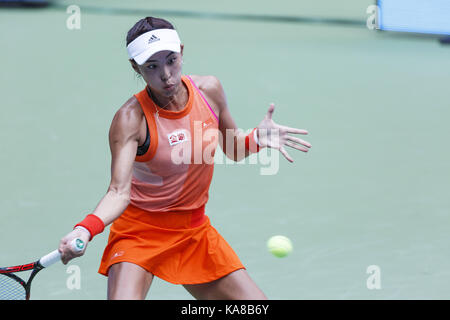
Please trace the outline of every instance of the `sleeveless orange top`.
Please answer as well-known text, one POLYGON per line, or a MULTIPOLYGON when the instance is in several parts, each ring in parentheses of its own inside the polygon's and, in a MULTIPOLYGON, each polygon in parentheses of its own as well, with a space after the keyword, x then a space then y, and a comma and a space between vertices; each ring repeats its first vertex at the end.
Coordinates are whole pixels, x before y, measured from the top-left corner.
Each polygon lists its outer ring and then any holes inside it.
POLYGON ((216 116, 198 89, 189 77, 183 76, 182 81, 189 94, 187 105, 180 111, 176 112, 164 110, 155 105, 146 90, 139 92, 136 96, 144 112, 149 130, 150 144, 146 152, 137 156, 134 163, 131 192, 131 202, 119 218, 115 220, 111 226, 107 245, 104 252, 99 270, 102 275, 108 275, 110 266, 118 263, 127 262, 140 266, 155 276, 175 284, 194 284, 211 282, 239 269, 245 268, 235 252, 211 224, 208 216, 204 214, 214 167, 213 157, 218 143, 218 122, 216 116))
POLYGON ((190 77, 182 75, 182 83, 188 90, 188 102, 181 111, 171 111, 163 109, 156 105, 150 97, 145 89, 135 95, 145 115, 150 135, 150 145, 145 154, 137 156, 133 165, 133 173, 131 189, 131 205, 147 211, 177 211, 192 210, 204 207, 208 199, 208 192, 214 171, 214 156, 218 141, 218 124, 217 117, 203 96, 190 77))

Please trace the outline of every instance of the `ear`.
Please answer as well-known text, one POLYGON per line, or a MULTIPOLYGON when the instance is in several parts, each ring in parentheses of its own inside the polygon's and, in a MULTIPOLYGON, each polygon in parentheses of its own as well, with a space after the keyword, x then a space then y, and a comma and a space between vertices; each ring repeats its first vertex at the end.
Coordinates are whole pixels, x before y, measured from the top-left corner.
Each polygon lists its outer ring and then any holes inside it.
POLYGON ((137 63, 133 60, 135 59, 129 59, 130 63, 131 63, 132 67, 136 73, 140 74, 140 73, 137 63))
POLYGON ((183 54, 184 44, 182 44, 180 45, 181 49, 180 53, 183 57, 183 54))

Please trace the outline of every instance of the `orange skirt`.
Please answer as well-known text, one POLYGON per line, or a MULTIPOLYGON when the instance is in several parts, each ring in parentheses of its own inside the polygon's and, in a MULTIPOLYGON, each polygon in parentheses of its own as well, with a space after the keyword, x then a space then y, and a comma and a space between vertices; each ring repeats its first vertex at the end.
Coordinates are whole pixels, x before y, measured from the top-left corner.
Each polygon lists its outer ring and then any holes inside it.
POLYGON ((111 265, 121 262, 129 262, 140 266, 157 277, 174 284, 194 284, 210 282, 218 279, 238 269, 245 269, 235 252, 211 224, 209 219, 204 213, 204 207, 197 210, 176 212, 148 212, 131 205, 130 204, 120 217, 111 225, 109 239, 102 258, 99 273, 107 276, 111 265))

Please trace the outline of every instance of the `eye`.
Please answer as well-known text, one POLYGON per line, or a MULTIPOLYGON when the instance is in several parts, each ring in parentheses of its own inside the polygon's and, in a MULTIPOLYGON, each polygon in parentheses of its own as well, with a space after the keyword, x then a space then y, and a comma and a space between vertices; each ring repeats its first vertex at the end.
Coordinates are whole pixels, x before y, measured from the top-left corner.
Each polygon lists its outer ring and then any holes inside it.
POLYGON ((146 67, 149 69, 155 69, 157 66, 155 64, 151 64, 146 67))
POLYGON ((169 59, 168 64, 172 64, 178 59, 175 57, 173 57, 169 59))

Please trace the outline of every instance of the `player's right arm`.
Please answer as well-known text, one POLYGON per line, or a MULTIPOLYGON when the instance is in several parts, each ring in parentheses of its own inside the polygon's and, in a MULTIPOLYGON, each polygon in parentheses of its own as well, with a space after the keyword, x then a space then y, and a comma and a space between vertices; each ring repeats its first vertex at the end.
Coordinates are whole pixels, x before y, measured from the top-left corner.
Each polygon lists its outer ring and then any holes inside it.
MULTIPOLYGON (((134 97, 122 106, 115 115, 112 122, 109 133, 109 141, 112 159, 111 166, 111 180, 107 191, 98 204, 92 213, 102 220, 105 226, 110 224, 119 217, 129 204, 130 200, 130 195, 132 175, 132 168, 140 139, 140 130, 143 119, 145 119, 139 105, 134 97)), ((77 254, 72 251, 69 243, 75 238, 81 238, 85 243, 89 243, 90 234, 84 230, 76 228, 68 234, 60 241, 59 250, 62 254, 62 262, 66 263, 76 256, 82 255, 84 251, 77 254)))
POLYGON ((132 167, 135 159, 140 138, 139 131, 143 118, 142 111, 138 110, 139 106, 135 104, 131 104, 123 107, 117 112, 112 122, 109 134, 109 141, 112 159, 111 166, 111 180, 106 194, 101 200, 95 209, 93 213, 101 219, 106 226, 110 224, 119 217, 129 204, 130 200, 130 195, 132 175, 132 167))

